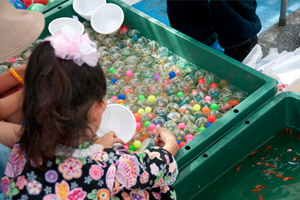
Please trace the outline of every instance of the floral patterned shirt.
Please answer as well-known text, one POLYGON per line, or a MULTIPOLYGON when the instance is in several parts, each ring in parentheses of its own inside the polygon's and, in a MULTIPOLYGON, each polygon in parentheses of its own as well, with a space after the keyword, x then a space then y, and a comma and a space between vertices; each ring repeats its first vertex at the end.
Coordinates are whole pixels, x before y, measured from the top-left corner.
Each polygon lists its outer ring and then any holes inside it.
POLYGON ((45 170, 40 170, 29 165, 25 167, 26 161, 26 157, 19 144, 15 145, 10 155, 5 172, 1 182, 1 189, 6 196, 13 199, 28 200, 26 199, 61 200, 81 200, 86 199, 99 200, 114 199, 112 200, 125 199, 145 200, 150 199, 176 199, 176 194, 170 185, 173 184, 178 173, 177 164, 173 156, 167 151, 159 147, 153 147, 142 152, 127 152, 122 148, 118 149, 114 148, 103 149, 102 145, 97 144, 89 145, 86 143, 71 153, 73 154, 67 154, 65 148, 58 148, 55 159, 42 164, 45 170))

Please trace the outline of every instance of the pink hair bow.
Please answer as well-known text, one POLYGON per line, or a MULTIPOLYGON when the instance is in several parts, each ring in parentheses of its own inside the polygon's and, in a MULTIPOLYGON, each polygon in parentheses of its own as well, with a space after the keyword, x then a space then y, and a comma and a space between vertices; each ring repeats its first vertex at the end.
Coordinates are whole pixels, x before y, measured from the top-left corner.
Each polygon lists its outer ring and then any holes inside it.
POLYGON ((73 60, 76 64, 80 66, 84 63, 85 63, 90 66, 95 67, 97 64, 100 54, 97 50, 96 45, 95 43, 91 41, 86 33, 84 35, 80 35, 74 32, 71 28, 67 27, 63 27, 61 30, 56 32, 55 35, 49 37, 44 40, 50 41, 52 47, 54 48, 56 56, 62 59, 69 60, 73 60))

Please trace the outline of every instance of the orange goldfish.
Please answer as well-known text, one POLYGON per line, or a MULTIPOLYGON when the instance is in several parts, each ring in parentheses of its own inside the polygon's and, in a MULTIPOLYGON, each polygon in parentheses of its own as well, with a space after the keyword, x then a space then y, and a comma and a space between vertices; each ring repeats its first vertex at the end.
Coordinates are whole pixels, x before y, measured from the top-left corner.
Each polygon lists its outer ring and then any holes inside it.
POLYGON ((276 167, 270 164, 266 163, 264 163, 265 165, 272 168, 276 168, 276 167))
POLYGON ((250 190, 253 192, 258 192, 263 188, 257 188, 255 189, 250 190))
POLYGON ((259 195, 259 200, 263 200, 263 196, 261 195, 259 195))
POLYGON ((286 177, 282 179, 285 181, 290 180, 292 180, 290 179, 296 180, 296 178, 292 177, 286 177))
POLYGON ((240 169, 242 165, 241 163, 236 169, 237 172, 241 170, 240 169))
POLYGON ((274 176, 281 178, 286 178, 284 176, 277 174, 274 176))
POLYGON ((270 145, 263 150, 264 152, 273 147, 271 146, 273 145, 270 145))
POLYGON ((267 186, 261 185, 257 185, 254 187, 259 188, 267 188, 267 186))
POLYGON ((297 154, 292 160, 294 163, 296 161, 299 156, 297 154))
POLYGON ((256 151, 251 152, 249 155, 254 155, 260 150, 256 150, 256 151))

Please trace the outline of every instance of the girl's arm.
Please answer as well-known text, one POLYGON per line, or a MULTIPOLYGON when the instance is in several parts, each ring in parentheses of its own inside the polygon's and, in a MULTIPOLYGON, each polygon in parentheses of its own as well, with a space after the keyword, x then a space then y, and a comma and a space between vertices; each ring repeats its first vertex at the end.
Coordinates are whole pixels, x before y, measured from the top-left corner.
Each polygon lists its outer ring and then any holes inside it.
MULTIPOLYGON (((12 88, 18 85, 19 83, 17 79, 9 72, 5 72, 5 73, 0 74, 0 96, 7 92, 8 91, 12 88)), ((16 72, 24 79, 25 72, 26 66, 27 65, 23 65, 16 68, 15 69, 16 72)))
POLYGON ((7 122, 0 121, 0 131, 1 129, 0 136, 0 143, 8 147, 12 148, 15 143, 19 140, 19 133, 21 129, 21 125, 16 124, 7 122))
POLYGON ((23 90, 24 90, 23 88, 8 96, 1 99, 0 100, 0 120, 2 120, 6 119, 10 116, 16 113, 22 109, 23 95, 23 90))

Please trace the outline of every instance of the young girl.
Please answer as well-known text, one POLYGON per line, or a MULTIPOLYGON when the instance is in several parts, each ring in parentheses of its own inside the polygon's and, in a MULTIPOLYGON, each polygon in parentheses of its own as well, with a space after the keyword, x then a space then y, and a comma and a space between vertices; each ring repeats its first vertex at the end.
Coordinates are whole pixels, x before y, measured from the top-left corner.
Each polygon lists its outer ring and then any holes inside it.
POLYGON ((106 106, 104 99, 106 92, 106 82, 103 71, 97 63, 99 55, 87 35, 80 36, 69 34, 63 32, 47 39, 38 45, 32 53, 26 71, 23 109, 24 117, 24 124, 20 141, 15 145, 9 158, 4 177, 1 182, 1 189, 7 197, 15 199, 111 199, 175 199, 176 195, 174 190, 169 186, 174 182, 178 172, 174 157, 179 149, 174 135, 168 129, 158 128, 158 139, 160 147, 153 147, 142 152, 127 152, 123 149, 113 148, 113 143, 123 143, 114 132, 110 132, 100 138, 96 138, 96 132, 100 124, 101 118, 106 106))

